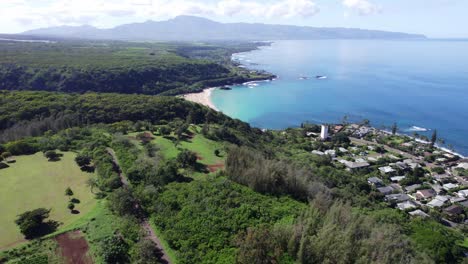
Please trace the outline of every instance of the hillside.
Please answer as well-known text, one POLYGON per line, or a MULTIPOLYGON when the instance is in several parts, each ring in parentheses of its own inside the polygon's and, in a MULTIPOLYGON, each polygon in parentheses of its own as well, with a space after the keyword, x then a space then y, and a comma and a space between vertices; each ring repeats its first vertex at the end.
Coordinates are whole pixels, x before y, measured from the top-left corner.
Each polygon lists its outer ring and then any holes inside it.
MULTIPOLYGON (((317 125, 304 124, 299 128, 276 131, 262 131, 204 107, 178 98, 138 95, 88 93, 83 95, 49 92, 3 91, 0 98, 6 98, 0 105, 3 139, 0 149, 2 162, 0 177, 7 173, 6 189, 13 182, 11 170, 21 169, 23 177, 44 178, 54 166, 70 166, 74 170, 61 169, 60 179, 72 178, 82 184, 85 179, 88 189, 99 201, 77 221, 62 225, 54 232, 0 252, 0 263, 60 263, 84 260, 95 263, 159 263, 162 248, 171 263, 462 263, 466 242, 463 226, 448 228, 437 221, 446 215, 436 209, 427 210, 428 217, 411 216, 388 203, 377 188, 368 184, 367 179, 379 176, 379 167, 397 153, 385 153, 382 160, 373 162, 366 168, 350 170, 327 155, 311 154, 330 149, 346 149, 336 154, 348 160, 369 147, 351 142, 347 131, 332 133, 330 141, 322 142, 307 136, 320 130, 317 125), (49 161, 42 157, 58 150, 76 153, 75 164, 67 153, 62 161, 49 161), (28 174, 26 165, 43 168, 43 174, 28 174), (76 165, 84 172, 94 171, 94 177, 79 174, 76 165), (10 139, 15 130, 29 132, 10 139)), ((35 189, 37 202, 47 198, 62 206, 67 197, 63 189, 57 197, 35 189)), ((408 173, 409 177, 425 177, 422 167, 408 173)), ((52 221, 62 220, 60 214, 50 214, 46 219, 52 221)), ((47 211, 48 204, 40 202, 34 205, 47 211)), ((25 191, 33 192, 34 186, 24 183, 25 191)), ((1 205, 12 198, 0 196, 1 205)), ((4 239, 4 244, 17 241, 4 239)), ((368 155, 377 155, 377 149, 368 155)))
POLYGON ((267 40, 280 40, 341 39, 425 39, 423 35, 360 29, 346 28, 333 28, 279 25, 239 23, 221 23, 200 17, 188 16, 180 16, 166 21, 148 21, 141 23, 126 24, 109 29, 100 29, 89 26, 81 26, 75 27, 65 26, 32 30, 24 32, 25 35, 34 35, 77 38, 98 39, 136 40, 155 41, 186 41, 229 40, 252 40, 256 41, 267 40))
POLYGON ((99 41, 80 41, 61 40, 48 43, 20 42, 16 41, 0 41, 0 89, 7 90, 39 90, 82 93, 87 91, 104 92, 155 94, 175 95, 180 93, 197 91, 210 86, 238 83, 254 80, 273 78, 270 74, 252 72, 238 67, 230 61, 232 53, 255 49, 261 44, 255 43, 228 42, 215 44, 203 43, 194 44, 184 43, 150 43, 99 41))

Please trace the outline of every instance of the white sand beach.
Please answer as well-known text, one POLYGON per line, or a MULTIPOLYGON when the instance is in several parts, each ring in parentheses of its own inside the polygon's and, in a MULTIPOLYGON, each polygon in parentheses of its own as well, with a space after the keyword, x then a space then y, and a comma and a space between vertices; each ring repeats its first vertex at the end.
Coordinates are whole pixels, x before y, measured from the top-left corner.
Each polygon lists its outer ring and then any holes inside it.
POLYGON ((208 89, 204 89, 203 92, 197 93, 191 93, 183 95, 182 94, 182 98, 186 99, 186 100, 194 102, 207 106, 216 111, 218 111, 218 110, 214 105, 211 100, 211 95, 212 91, 216 88, 206 88, 208 89))

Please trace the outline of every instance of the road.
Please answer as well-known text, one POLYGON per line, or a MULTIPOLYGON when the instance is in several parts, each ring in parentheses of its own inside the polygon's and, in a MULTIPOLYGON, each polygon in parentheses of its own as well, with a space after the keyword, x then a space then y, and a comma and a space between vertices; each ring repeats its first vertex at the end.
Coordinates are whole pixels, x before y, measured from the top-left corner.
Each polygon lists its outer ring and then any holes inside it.
MULTIPOLYGON (((160 253, 160 261, 163 263, 167 264, 171 264, 172 263, 163 246, 160 239, 159 239, 154 231, 151 227, 147 218, 144 218, 140 224, 141 228, 145 231, 146 235, 146 238, 149 239, 155 243, 157 248, 160 253)), ((129 182, 126 176, 122 170, 121 169, 117 156, 115 152, 112 148, 106 148, 107 151, 111 156, 113 160, 114 166, 117 168, 122 184, 124 188, 128 188, 129 186, 129 182)), ((137 205, 135 205, 139 207, 141 206, 137 205)))

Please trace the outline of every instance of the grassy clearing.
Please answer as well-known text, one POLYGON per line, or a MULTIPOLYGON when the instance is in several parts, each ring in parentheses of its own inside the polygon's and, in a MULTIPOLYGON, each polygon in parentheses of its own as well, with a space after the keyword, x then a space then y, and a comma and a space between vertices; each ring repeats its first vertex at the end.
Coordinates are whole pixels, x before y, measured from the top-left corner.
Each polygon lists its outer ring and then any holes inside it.
MULTIPOLYGON (((174 135, 166 136, 168 137, 158 136, 154 136, 152 143, 159 147, 160 151, 162 155, 165 159, 169 159, 176 158, 178 154, 181 150, 186 149, 195 152, 202 158, 199 162, 206 165, 210 165, 222 163, 224 162, 225 156, 226 154, 224 150, 225 146, 224 143, 217 142, 212 140, 208 139, 199 133, 200 128, 195 126, 191 126, 190 130, 193 134, 193 138, 187 138, 181 141, 177 145, 177 141, 174 135), (220 151, 220 156, 216 156, 214 153, 216 149, 220 151)), ((130 133, 129 136, 133 138, 140 133, 130 133)), ((136 145, 141 149, 141 143, 136 145)), ((137 142, 137 140, 133 140, 133 142, 137 142)))
POLYGON ((63 228, 69 229, 72 224, 77 221, 89 212, 95 207, 96 201, 85 182, 91 175, 81 171, 74 161, 75 154, 70 152, 65 152, 60 161, 50 162, 40 152, 33 155, 16 157, 16 163, 10 164, 10 167, 0 171, 0 203, 1 207, 0 226, 0 249, 10 247, 24 241, 23 237, 19 230, 14 222, 17 216, 25 211, 35 209, 41 207, 52 209, 50 218, 63 223, 59 230, 63 228), (75 192, 73 197, 79 199, 80 203, 76 205, 76 209, 81 212, 78 214, 71 214, 67 208, 68 198, 64 193, 68 186, 75 192))
POLYGON ((106 237, 112 236, 119 228, 119 224, 121 220, 117 215, 112 214, 106 206, 106 200, 100 200, 91 212, 88 215, 84 221, 78 226, 82 231, 85 235, 86 240, 87 240, 90 247, 89 253, 93 256, 94 263, 105 263, 100 259, 97 251, 99 243, 106 237))

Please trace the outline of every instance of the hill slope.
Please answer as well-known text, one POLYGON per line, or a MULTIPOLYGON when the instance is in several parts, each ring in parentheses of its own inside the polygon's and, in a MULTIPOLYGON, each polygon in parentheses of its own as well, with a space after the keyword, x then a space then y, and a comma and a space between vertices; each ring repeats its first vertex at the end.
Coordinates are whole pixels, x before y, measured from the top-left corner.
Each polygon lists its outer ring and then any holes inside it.
POLYGON ((159 40, 170 41, 175 40, 182 41, 205 40, 273 40, 296 39, 420 39, 426 37, 422 35, 393 32, 347 28, 326 28, 263 24, 257 23, 253 24, 249 23, 221 23, 203 18, 191 16, 180 16, 166 21, 148 21, 141 23, 126 24, 109 29, 100 29, 89 26, 85 26, 73 27, 65 26, 32 30, 22 33, 29 35, 37 35, 81 38, 100 39, 137 40, 159 40))

